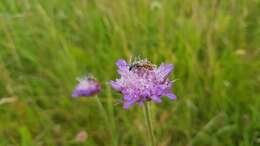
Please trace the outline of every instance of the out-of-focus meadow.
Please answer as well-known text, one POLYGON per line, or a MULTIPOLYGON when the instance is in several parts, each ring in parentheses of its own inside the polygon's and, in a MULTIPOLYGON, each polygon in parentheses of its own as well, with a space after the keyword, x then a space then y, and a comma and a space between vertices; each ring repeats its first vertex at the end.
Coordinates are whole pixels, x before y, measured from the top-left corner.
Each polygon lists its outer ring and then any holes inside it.
POLYGON ((173 89, 178 98, 175 102, 164 98, 163 104, 152 104, 152 115, 156 138, 158 146, 255 146, 260 145, 260 19, 260 0, 254 0, 120 0, 1 0, 0 5, 0 146, 103 146, 144 146, 148 142, 142 108, 136 106, 128 110, 124 110, 121 105, 116 104, 121 95, 112 90, 106 82, 117 77, 115 61, 120 58, 129 60, 131 56, 138 55, 149 58, 153 62, 157 63, 164 62, 175 64, 175 69, 170 79, 176 79, 173 89), (103 92, 97 96, 102 102, 104 109, 97 105, 95 98, 82 98, 78 100, 71 100, 70 95, 77 82, 75 78, 88 72, 93 73, 102 83, 103 92), (75 137, 79 131, 87 131, 87 139, 80 143, 75 137))

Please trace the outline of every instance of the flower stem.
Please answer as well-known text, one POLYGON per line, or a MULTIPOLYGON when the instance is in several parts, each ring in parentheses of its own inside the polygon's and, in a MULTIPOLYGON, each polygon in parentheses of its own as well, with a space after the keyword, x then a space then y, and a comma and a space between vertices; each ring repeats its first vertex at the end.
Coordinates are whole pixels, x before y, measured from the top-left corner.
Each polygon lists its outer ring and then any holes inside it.
POLYGON ((151 146, 155 146, 155 140, 154 136, 153 129, 151 121, 150 110, 148 103, 144 103, 144 111, 145 117, 147 124, 148 131, 149 133, 151 146))
MULTIPOLYGON (((99 109, 101 113, 101 115, 104 119, 104 121, 107 127, 111 126, 110 125, 109 122, 110 124, 108 116, 104 107, 101 101, 98 96, 95 96, 96 101, 99 109)), ((108 128, 108 129, 110 132, 112 131, 108 128)))

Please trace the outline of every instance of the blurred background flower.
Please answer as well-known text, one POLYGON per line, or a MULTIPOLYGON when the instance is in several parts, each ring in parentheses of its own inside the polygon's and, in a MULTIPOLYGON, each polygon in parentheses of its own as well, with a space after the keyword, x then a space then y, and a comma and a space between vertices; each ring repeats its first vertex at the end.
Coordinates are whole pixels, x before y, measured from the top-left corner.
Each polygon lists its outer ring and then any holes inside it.
POLYGON ((79 80, 79 83, 74 90, 72 94, 72 97, 77 98, 75 97, 86 96, 91 96, 97 94, 99 91, 100 93, 101 87, 100 85, 93 77, 87 76, 85 77, 84 78, 79 80))

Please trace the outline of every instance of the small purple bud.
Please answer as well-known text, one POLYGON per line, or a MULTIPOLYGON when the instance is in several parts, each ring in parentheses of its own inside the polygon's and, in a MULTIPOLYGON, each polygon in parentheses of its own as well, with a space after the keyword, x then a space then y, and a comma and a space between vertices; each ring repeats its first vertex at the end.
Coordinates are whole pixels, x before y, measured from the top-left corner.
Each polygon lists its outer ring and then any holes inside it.
POLYGON ((92 77, 91 77, 88 76, 83 79, 79 80, 79 83, 74 90, 72 94, 73 99, 74 98, 82 96, 91 96, 96 94, 100 92, 101 88, 100 84, 92 77))

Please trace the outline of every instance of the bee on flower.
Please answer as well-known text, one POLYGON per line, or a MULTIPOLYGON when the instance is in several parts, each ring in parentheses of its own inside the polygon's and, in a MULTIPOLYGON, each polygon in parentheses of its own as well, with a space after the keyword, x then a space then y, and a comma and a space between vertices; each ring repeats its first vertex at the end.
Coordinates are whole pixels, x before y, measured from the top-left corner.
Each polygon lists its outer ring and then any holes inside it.
POLYGON ((166 96, 173 100, 176 99, 176 95, 171 92, 171 89, 173 82, 167 78, 173 69, 173 64, 165 64, 163 63, 158 67, 146 59, 135 59, 132 63, 128 64, 125 60, 119 59, 116 64, 118 68, 117 72, 120 74, 120 78, 114 81, 110 81, 111 87, 123 94, 123 108, 127 109, 137 103, 140 105, 147 101, 153 101, 157 103, 161 103, 161 97, 166 96))

